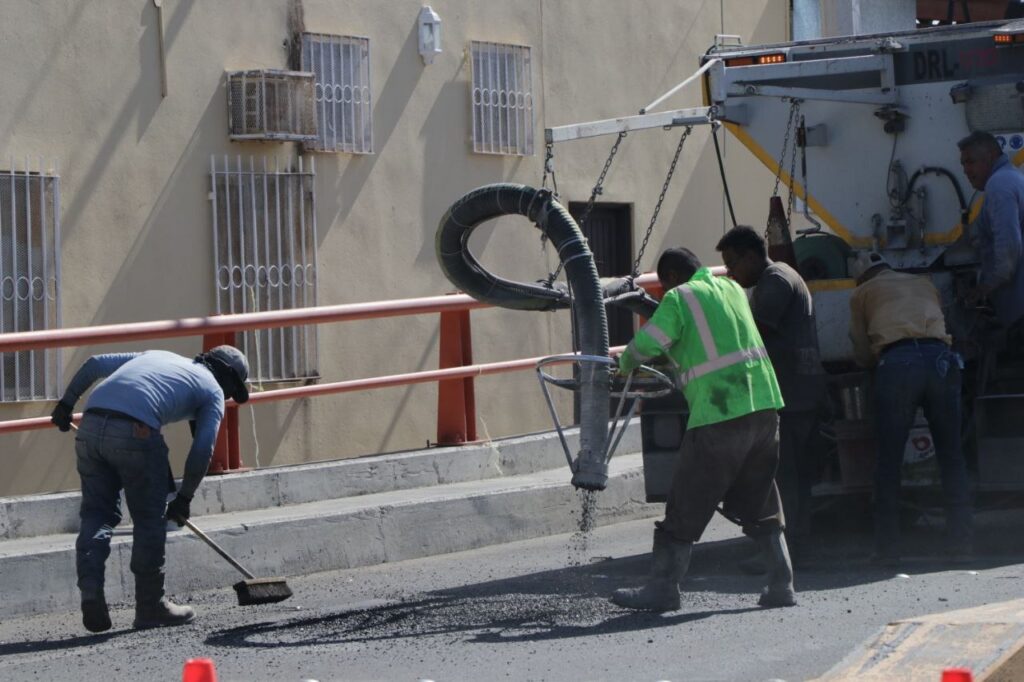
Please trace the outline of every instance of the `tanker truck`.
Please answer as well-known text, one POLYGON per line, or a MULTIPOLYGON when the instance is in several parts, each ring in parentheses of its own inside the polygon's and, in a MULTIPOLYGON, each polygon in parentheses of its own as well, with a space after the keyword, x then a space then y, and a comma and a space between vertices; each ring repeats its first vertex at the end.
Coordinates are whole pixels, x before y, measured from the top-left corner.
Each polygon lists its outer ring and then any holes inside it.
MULTIPOLYGON (((831 413, 826 421, 816 496, 870 491, 875 446, 868 374, 855 367, 849 332, 849 300, 855 284, 848 276, 848 263, 861 250, 879 251, 894 269, 928 275, 941 293, 950 333, 968 365, 964 376, 965 450, 979 491, 1024 491, 1024 368, 998 359, 995 326, 987 309, 966 303, 964 293, 976 283, 980 265, 971 230, 985 197, 971 188, 960 168, 957 140, 978 129, 995 133, 1014 165, 1024 164, 1024 21, 996 21, 887 33, 749 46, 734 36, 716 36, 697 72, 634 116, 548 128, 545 135, 549 146, 568 140, 660 127, 721 126, 765 165, 789 191, 789 225, 797 264, 814 296, 822 360, 829 374, 831 413), (705 106, 654 112, 663 100, 690 82, 702 83, 705 106)), ((644 401, 641 411, 648 501, 664 500, 671 464, 685 428, 685 408, 679 396, 644 401)), ((928 426, 920 414, 907 444, 904 486, 937 489, 937 474, 928 426)))

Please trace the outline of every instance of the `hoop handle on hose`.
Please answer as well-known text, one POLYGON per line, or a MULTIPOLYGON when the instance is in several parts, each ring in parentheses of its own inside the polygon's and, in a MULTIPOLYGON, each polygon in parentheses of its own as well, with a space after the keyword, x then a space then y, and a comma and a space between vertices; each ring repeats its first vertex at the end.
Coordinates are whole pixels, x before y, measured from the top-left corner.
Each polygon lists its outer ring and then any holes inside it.
MULTIPOLYGON (((665 396, 677 388, 671 378, 658 370, 647 366, 642 366, 630 372, 625 378, 621 390, 613 390, 608 394, 619 399, 613 421, 609 429, 606 448, 600 460, 607 466, 637 409, 637 399, 651 399, 665 396), (628 412, 620 426, 626 401, 632 401, 628 412), (647 376, 637 377, 637 372, 642 372, 647 376), (638 388, 634 383, 639 380, 642 385, 638 388)), ((553 376, 544 370, 552 364, 581 363, 604 365, 609 370, 618 363, 611 357, 577 354, 565 354, 546 357, 537 362, 536 370, 541 387, 570 469, 575 473, 578 463, 574 461, 562 427, 547 387, 548 384, 574 391, 581 389, 582 383, 579 379, 561 379, 553 376)))

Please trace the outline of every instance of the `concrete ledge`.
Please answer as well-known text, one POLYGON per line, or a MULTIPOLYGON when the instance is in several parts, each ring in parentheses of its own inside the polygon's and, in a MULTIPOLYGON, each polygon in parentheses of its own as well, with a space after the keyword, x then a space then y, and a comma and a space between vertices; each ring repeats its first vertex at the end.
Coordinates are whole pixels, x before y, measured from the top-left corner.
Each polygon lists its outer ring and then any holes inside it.
MULTIPOLYGON (((208 476, 200 487, 192 506, 195 515, 228 513, 307 503, 315 501, 518 475, 553 469, 569 470, 556 433, 549 432, 478 444, 266 469, 220 476, 208 476)), ((79 492, 0 498, 0 541, 78 531, 79 492)), ((620 454, 639 452, 641 448, 639 418, 630 425, 618 448, 620 454)), ((565 432, 572 450, 578 448, 578 428, 565 432)))
POLYGON ((890 623, 820 678, 818 682, 837 682, 851 680, 862 682, 879 682, 891 680, 933 682, 939 680, 943 669, 955 667, 972 669, 975 682, 1010 682, 1024 679, 1024 599, 1020 599, 973 608, 923 616, 890 623))
MULTIPOLYGON (((198 524, 258 576, 283 576, 377 564, 445 553, 576 530, 581 510, 580 494, 571 487, 567 467, 542 472, 480 481, 469 481, 196 518, 198 524)), ((78 596, 75 584, 74 534, 63 534, 0 542, 0 573, 4 580, 4 597, 0 602, 0 617, 77 609, 78 596)), ((168 592, 179 593, 229 586, 241 578, 229 565, 185 529, 168 534, 168 592)), ((661 505, 646 505, 640 454, 614 457, 607 489, 596 496, 596 522, 601 525, 651 516, 661 511, 661 505)), ((111 602, 133 601, 133 577, 130 571, 131 531, 117 530, 107 566, 107 596, 111 602)))

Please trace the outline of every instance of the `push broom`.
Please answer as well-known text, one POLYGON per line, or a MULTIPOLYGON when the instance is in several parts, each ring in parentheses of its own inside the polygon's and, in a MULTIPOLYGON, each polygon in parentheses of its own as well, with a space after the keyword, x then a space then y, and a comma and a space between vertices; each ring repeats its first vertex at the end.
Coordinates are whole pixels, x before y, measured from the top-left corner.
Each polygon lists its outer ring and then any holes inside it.
POLYGON ((236 591, 239 606, 273 603, 280 602, 294 595, 284 579, 279 577, 257 578, 215 542, 189 520, 178 518, 174 522, 182 522, 198 537, 207 544, 236 569, 247 578, 234 584, 232 588, 236 591))
MULTIPOLYGON (((284 578, 275 577, 265 578, 258 578, 251 573, 214 541, 188 519, 175 518, 174 522, 181 522, 236 569, 247 578, 234 584, 233 588, 236 592, 240 606, 274 603, 290 598, 293 594, 284 578)), ((168 468, 172 492, 174 489, 173 478, 168 468)), ((73 429, 78 432, 78 425, 71 423, 73 429)))

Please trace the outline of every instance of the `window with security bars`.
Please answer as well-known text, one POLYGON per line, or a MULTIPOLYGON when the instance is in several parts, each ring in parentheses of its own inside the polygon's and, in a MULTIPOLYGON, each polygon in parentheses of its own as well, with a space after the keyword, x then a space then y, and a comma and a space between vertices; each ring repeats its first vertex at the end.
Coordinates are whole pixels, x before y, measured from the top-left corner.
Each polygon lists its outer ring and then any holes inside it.
MULTIPOLYGON (((0 172, 0 334, 60 328, 59 176, 39 172, 10 170, 0 172)), ((60 349, 0 353, 0 402, 7 402, 56 399, 62 382, 60 349)))
MULTIPOLYGON (((211 177, 217 313, 228 314, 293 309, 317 305, 317 243, 314 163, 304 165, 300 156, 297 168, 281 168, 276 159, 271 167, 265 157, 259 165, 252 157, 245 163, 240 156, 232 160, 225 156, 221 160, 211 156, 211 177)), ((242 335, 241 346, 250 363, 250 381, 255 383, 318 378, 317 330, 315 325, 247 331, 242 335)))
POLYGON ((530 47, 487 42, 471 41, 472 71, 472 123, 473 151, 479 153, 528 156, 534 154, 534 119, 531 58, 530 47))
POLYGON ((345 152, 370 155, 373 151, 371 107, 372 103, 368 38, 310 33, 302 33, 301 69, 315 73, 315 106, 319 126, 317 139, 303 143, 305 148, 312 151, 345 152))

